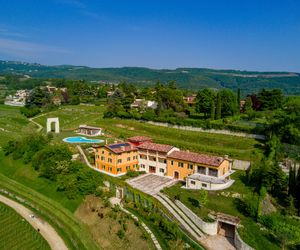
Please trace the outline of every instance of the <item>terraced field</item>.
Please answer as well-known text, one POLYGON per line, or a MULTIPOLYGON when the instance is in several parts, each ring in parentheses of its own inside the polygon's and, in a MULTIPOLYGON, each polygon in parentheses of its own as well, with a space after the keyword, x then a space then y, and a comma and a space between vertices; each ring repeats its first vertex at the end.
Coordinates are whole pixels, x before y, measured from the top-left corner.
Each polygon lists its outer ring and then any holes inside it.
POLYGON ((30 122, 29 121, 26 117, 21 114, 19 110, 19 107, 15 107, 3 105, 0 105, 0 146, 2 146, 9 140, 20 137, 23 134, 29 133, 35 131, 36 127, 35 125, 30 122))
POLYGON ((11 208, 7 206, 0 202, 0 249, 8 249, 12 250, 16 249, 29 250, 46 250, 50 249, 49 245, 43 237, 25 220, 19 215, 11 208))

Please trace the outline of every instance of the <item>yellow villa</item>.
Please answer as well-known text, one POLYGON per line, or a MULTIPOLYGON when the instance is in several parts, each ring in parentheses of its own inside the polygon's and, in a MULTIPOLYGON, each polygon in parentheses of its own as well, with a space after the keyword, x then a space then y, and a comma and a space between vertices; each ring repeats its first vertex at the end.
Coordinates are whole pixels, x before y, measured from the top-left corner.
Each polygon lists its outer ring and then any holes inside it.
POLYGON ((229 178, 233 171, 231 168, 232 162, 227 156, 223 157, 214 156, 185 151, 181 151, 180 149, 170 145, 153 143, 151 138, 142 136, 136 136, 128 139, 129 142, 113 144, 101 146, 95 146, 95 166, 98 171, 114 176, 120 176, 126 174, 129 170, 136 171, 145 171, 145 172, 185 181, 185 188, 194 189, 220 190, 229 187, 234 181, 229 178))
POLYGON ((133 145, 129 143, 120 143, 116 144, 112 144, 108 145, 100 146, 99 147, 95 146, 95 165, 97 169, 101 172, 103 172, 113 176, 120 176, 126 174, 126 172, 130 170, 135 171, 133 170, 138 170, 138 152, 137 148, 133 145))

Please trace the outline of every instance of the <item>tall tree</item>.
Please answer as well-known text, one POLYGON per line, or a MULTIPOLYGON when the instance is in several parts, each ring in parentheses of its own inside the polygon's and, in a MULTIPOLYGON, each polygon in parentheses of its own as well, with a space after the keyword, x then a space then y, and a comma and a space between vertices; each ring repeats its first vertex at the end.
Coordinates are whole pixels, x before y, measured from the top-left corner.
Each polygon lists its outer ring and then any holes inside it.
POLYGON ((203 89, 198 92, 196 99, 196 111, 200 113, 202 113, 202 111, 207 119, 210 115, 211 117, 211 111, 213 106, 215 102, 215 98, 216 96, 215 92, 210 89, 203 89))
POLYGON ((240 95, 240 88, 238 88, 237 91, 237 109, 240 110, 240 100, 241 102, 240 95))
POLYGON ((217 94, 216 107, 216 119, 221 119, 222 106, 221 97, 220 93, 217 94))

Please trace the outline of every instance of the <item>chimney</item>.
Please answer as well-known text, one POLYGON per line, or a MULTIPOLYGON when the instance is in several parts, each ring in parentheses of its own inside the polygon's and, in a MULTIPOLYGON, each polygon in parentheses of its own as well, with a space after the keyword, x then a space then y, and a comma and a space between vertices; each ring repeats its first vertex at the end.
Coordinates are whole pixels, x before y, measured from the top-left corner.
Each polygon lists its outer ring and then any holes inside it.
POLYGON ((108 144, 107 138, 105 141, 105 144, 108 144))
POLYGON ((117 140, 116 141, 115 139, 114 144, 117 144, 117 140))

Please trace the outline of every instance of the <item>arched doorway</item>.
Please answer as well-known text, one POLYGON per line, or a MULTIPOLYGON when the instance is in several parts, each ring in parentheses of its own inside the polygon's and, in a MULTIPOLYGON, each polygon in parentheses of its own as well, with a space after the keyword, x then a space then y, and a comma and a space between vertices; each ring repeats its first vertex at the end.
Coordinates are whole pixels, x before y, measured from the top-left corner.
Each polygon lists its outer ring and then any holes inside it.
POLYGON ((51 124, 54 123, 55 125, 55 133, 59 133, 59 119, 57 118, 48 118, 47 121, 47 133, 50 132, 51 132, 51 124))
POLYGON ((174 177, 175 179, 179 179, 179 172, 175 171, 174 172, 174 177))

